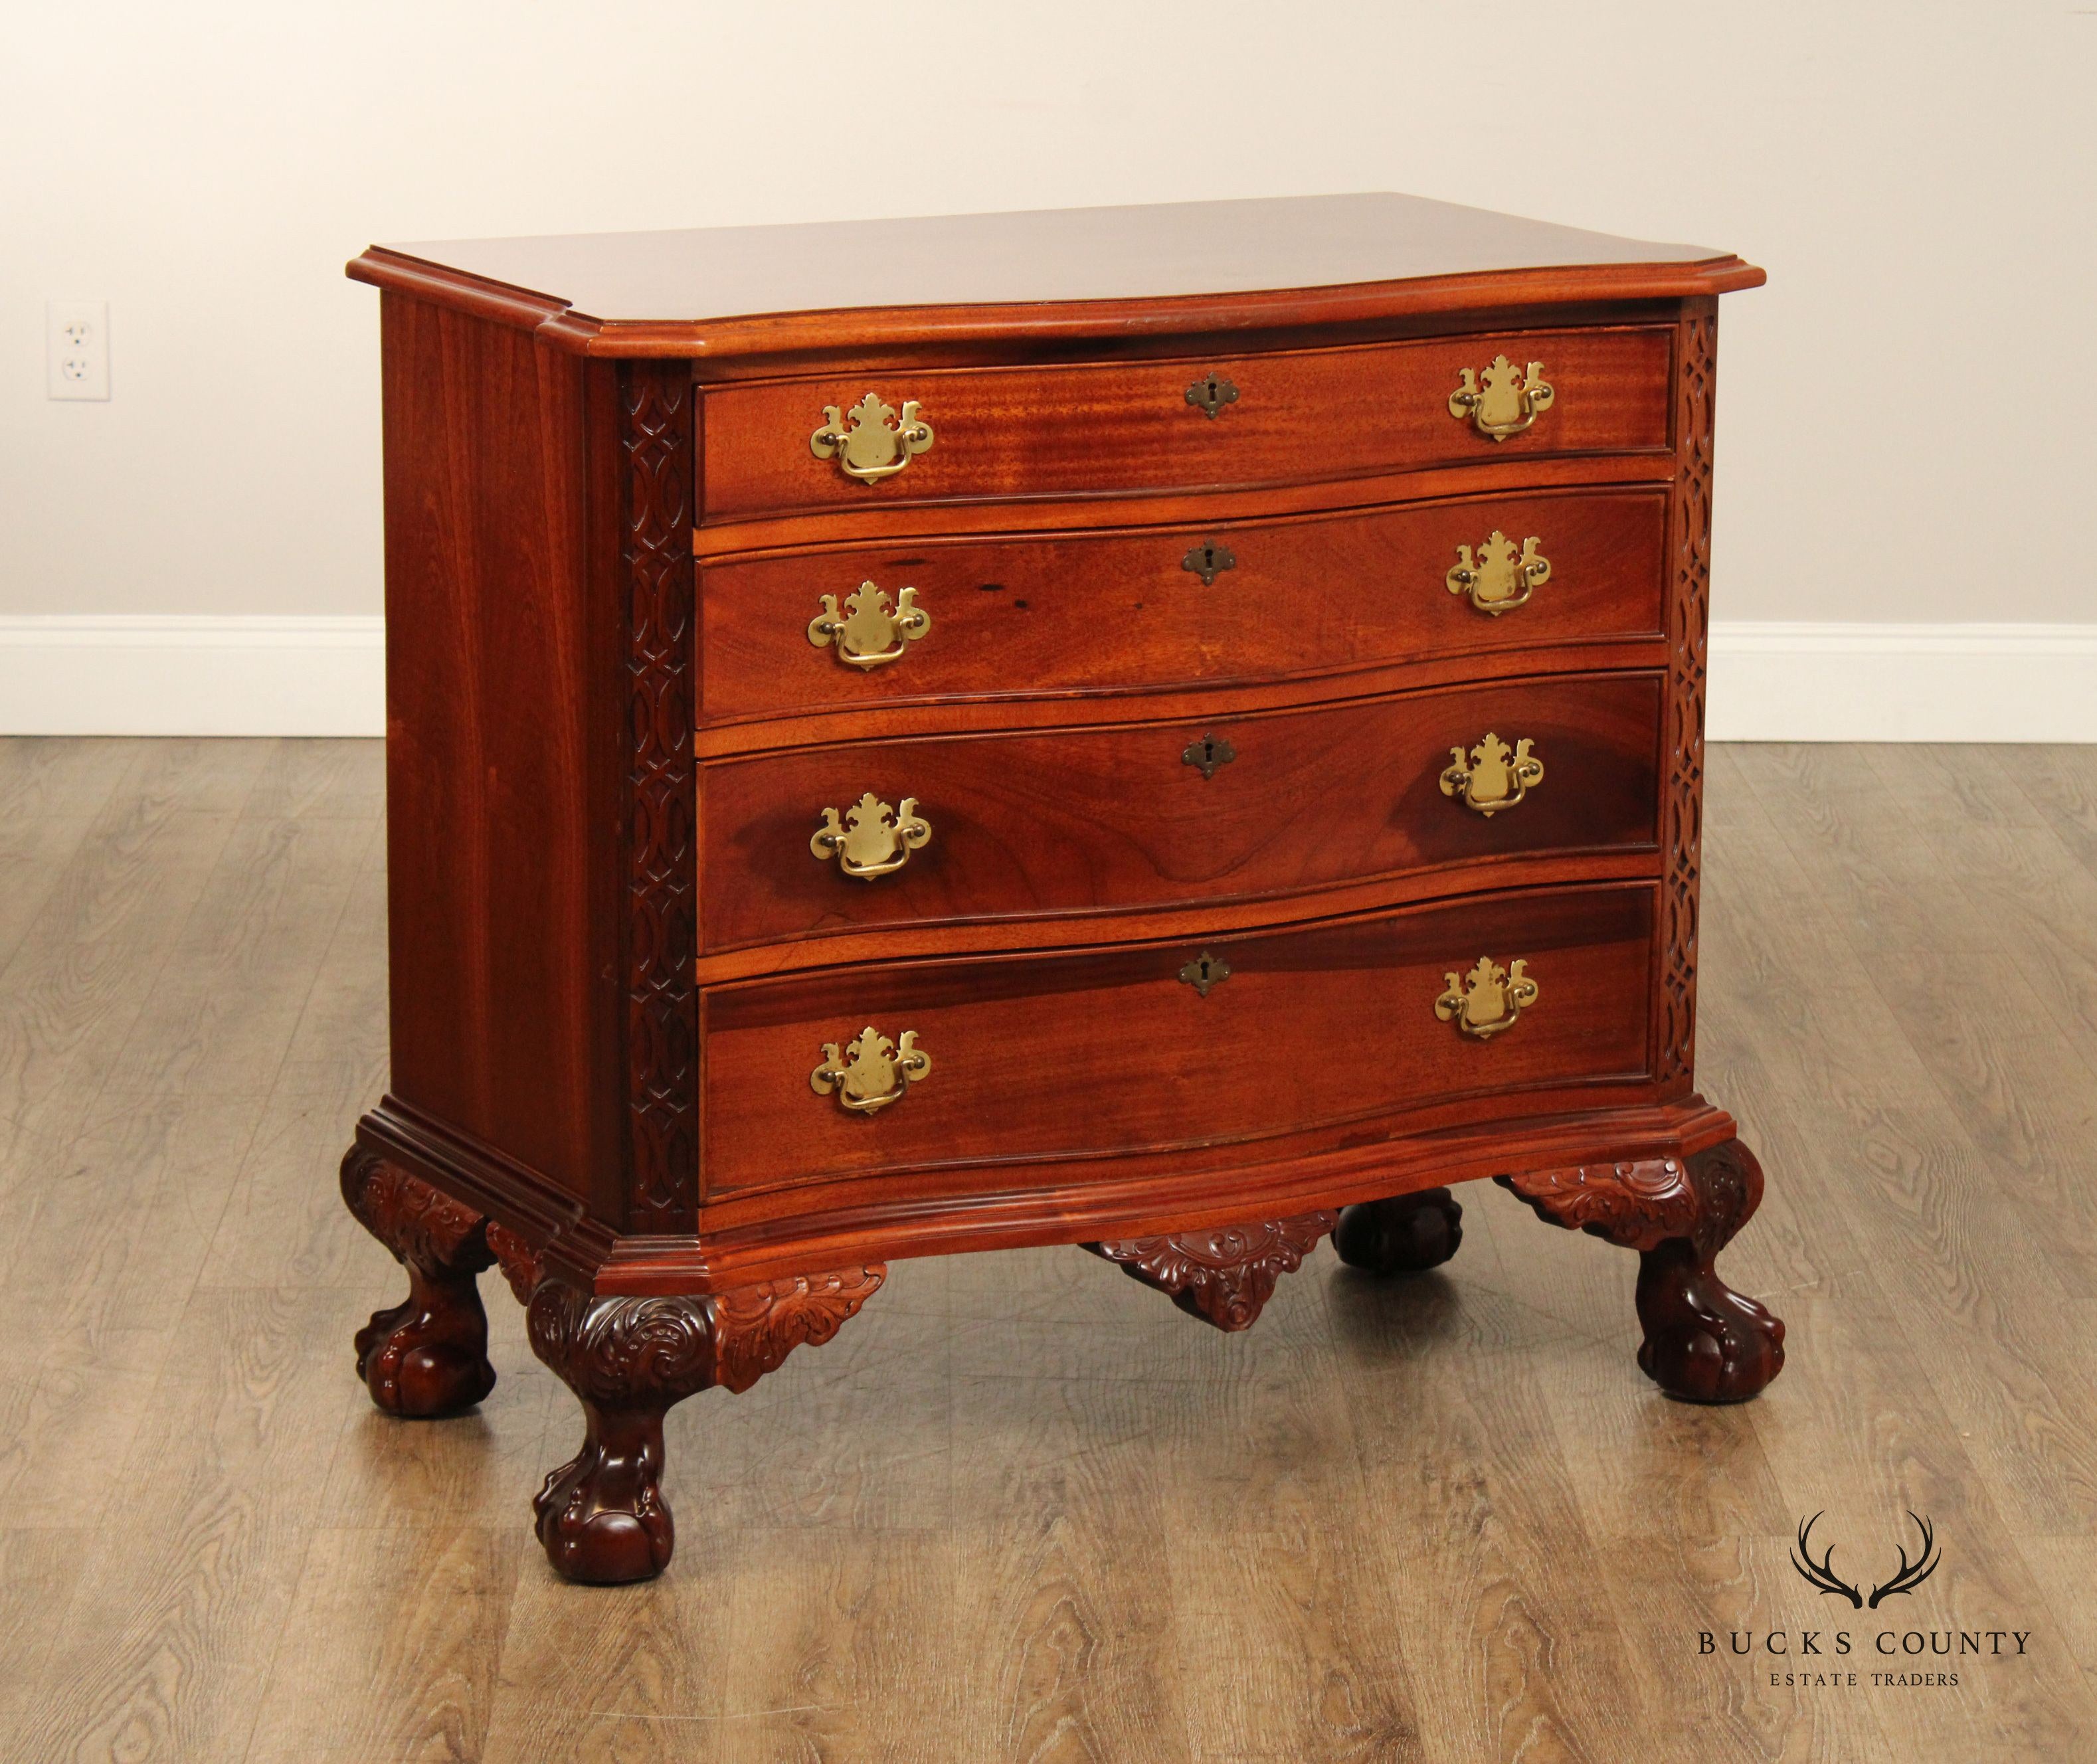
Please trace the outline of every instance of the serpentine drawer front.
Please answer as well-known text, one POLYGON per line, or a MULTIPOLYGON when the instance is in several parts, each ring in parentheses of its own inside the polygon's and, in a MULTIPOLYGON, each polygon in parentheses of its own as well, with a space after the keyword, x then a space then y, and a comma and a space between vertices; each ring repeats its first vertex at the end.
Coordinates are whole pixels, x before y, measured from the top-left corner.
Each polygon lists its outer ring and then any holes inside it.
POLYGON ((1228 684, 1339 673, 1458 655, 1531 653, 1560 644, 1660 640, 1668 491, 1658 487, 1497 494, 1266 519, 1226 514, 1195 524, 901 540, 702 560, 700 724, 952 699, 1002 699, 1228 684), (1520 563, 1524 547, 1546 562, 1548 577, 1532 586, 1520 563), (1476 583, 1450 582, 1468 563, 1476 583))
POLYGON ((702 900, 702 948, 710 950, 851 930, 1237 901, 1503 857, 1654 849, 1662 676, 1640 673, 1534 679, 1247 716, 1032 732, 858 742, 706 764, 700 774, 700 874, 736 878, 702 900), (899 836, 905 820, 925 831, 913 844, 899 836), (1454 765, 1467 776, 1446 791, 1441 781, 1454 765))
POLYGON ((1453 1184, 1493 1176, 1543 1216, 1639 1252, 1640 1368, 1674 1396, 1713 1403, 1755 1395, 1782 1366, 1783 1325, 1718 1278, 1713 1258, 1758 1204, 1759 1166, 1694 1081, 1717 296, 1762 279, 1740 260, 1392 196, 1366 196, 373 248, 350 271, 383 291, 392 1071, 341 1167, 346 1203, 408 1270, 410 1293, 356 1336, 357 1371, 382 1410, 426 1416, 471 1408, 493 1387, 477 1276, 493 1264, 526 1306, 533 1351, 582 1401, 582 1442, 533 1504, 537 1538, 561 1574, 599 1582, 645 1578, 671 1559, 663 1413, 701 1389, 739 1390, 847 1323, 903 1257, 1057 1245, 1084 1247, 1222 1330, 1245 1328, 1326 1236, 1355 1268, 1397 1276, 1446 1260, 1459 1241, 1453 1184))
POLYGON ((1437 465, 1668 449, 1672 330, 1662 326, 1568 330, 1513 330, 1373 346, 1011 369, 866 371, 710 389, 703 407, 703 519, 709 523, 795 511, 1083 494, 1282 485, 1404 471, 1437 465), (855 430, 889 436, 873 479, 854 475, 846 446, 855 430), (929 442, 914 454, 894 445, 908 408, 929 442), (811 436, 834 427, 846 440, 811 448, 811 436), (1469 395, 1495 422, 1451 405, 1469 395), (1529 391, 1523 378, 1532 363, 1541 370, 1529 391))
MULTIPOLYGON (((1389 1117, 1462 1096, 1479 1100, 1479 1115, 1520 1109, 1522 1092, 1648 1075, 1653 887, 1640 885, 1495 897, 1260 935, 1192 939, 1097 953, 895 965, 709 990, 704 1000, 703 1132, 709 1198, 832 1177, 996 1161, 1000 1188, 1024 1181, 1027 1162, 1205 1144, 1389 1117), (844 1048, 868 1025, 891 1040, 909 1032, 932 1069, 877 1116, 860 1117, 808 1083, 829 1043, 844 1048), (1482 959, 1525 965, 1539 996, 1506 1032, 1479 1039, 1437 1015, 1435 1004, 1482 959), (1202 991, 1184 971, 1206 954, 1218 977, 1202 991)), ((1100 1181, 1116 1176, 1107 1162, 1092 1166, 1100 1181)))

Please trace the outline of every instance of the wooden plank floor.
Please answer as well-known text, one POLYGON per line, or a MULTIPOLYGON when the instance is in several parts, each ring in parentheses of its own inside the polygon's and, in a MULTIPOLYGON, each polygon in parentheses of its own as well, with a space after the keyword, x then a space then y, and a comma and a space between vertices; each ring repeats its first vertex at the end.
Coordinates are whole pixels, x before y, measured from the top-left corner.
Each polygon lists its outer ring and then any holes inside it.
POLYGON ((442 1424, 389 1423, 350 1375, 351 1332, 401 1277, 339 1206, 334 1162, 385 1070, 383 794, 375 743, 0 742, 0 1756, 28 1761, 753 1760, 1306 1761, 2078 1760, 2097 1747, 2097 750, 1736 747, 1714 753, 1710 790, 1701 1076, 1763 1152, 1771 1196, 1724 1266, 1788 1320, 1791 1364, 1763 1400, 1721 1411, 1667 1403, 1633 1368, 1632 1256, 1543 1225, 1490 1188, 1464 1190, 1466 1243, 1443 1274, 1379 1285, 1320 1252, 1246 1337, 1223 1337, 1075 1250, 905 1263, 855 1324, 742 1398, 703 1394, 668 1423, 679 1556, 662 1582, 616 1592, 560 1584, 527 1537, 525 1499, 580 1433, 571 1400, 531 1357, 505 1289, 487 1280, 500 1385, 476 1415, 442 1424), (1936 1525, 1942 1569, 1876 1612, 1814 1595, 1788 1565, 1793 1529, 1815 1511, 1845 1573, 1888 1573, 1911 1508, 1936 1525), (2023 1631, 2022 1657, 1874 1657, 1880 1632, 2023 1631), (1734 1657, 1730 1635, 1812 1629, 1822 1658, 1734 1657), (1800 1665, 1858 1673, 1854 1686, 1771 1683, 1800 1665), (1956 1672, 1957 1685, 1874 1685, 1898 1668, 1956 1672))

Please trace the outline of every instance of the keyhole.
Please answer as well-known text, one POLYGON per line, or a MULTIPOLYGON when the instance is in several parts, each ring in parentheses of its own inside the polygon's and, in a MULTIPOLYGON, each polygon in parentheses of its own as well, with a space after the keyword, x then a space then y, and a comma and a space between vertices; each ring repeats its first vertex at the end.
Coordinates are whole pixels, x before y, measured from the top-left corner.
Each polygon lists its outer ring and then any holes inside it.
POLYGON ((1206 416, 1213 419, 1221 407, 1237 400, 1239 395, 1237 388, 1228 379, 1211 370, 1206 377, 1189 386, 1185 393, 1186 402, 1202 409, 1206 416))
POLYGON ((1236 759, 1235 749, 1228 740, 1205 734, 1186 748, 1183 753, 1183 761, 1201 771, 1205 779, 1212 778, 1216 770, 1236 759))
POLYGON ((1188 551, 1183 558, 1183 569, 1199 576, 1205 585, 1211 585, 1218 575, 1235 567, 1237 560, 1233 553, 1227 547, 1213 541, 1206 541, 1188 551))
POLYGON ((1180 970, 1179 978, 1193 987, 1205 999, 1212 988, 1230 977, 1232 971, 1228 965, 1205 951, 1197 958, 1185 964, 1180 970))

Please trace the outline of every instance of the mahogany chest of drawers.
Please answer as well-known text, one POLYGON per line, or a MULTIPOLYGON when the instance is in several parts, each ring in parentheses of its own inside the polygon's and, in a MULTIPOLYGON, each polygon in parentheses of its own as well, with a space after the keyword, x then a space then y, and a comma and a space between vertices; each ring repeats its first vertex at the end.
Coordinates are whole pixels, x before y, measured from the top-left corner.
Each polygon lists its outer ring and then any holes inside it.
POLYGON ((563 1573, 607 1582, 659 1572, 672 1544, 659 1475, 665 1409, 708 1385, 740 1390, 869 1302, 894 1258, 1051 1243, 1082 1245, 1222 1329, 1240 1329, 1328 1232, 1346 1262, 1389 1274, 1434 1265, 1458 1246, 1454 1182, 1492 1175, 1544 1218, 1638 1250, 1642 1368, 1670 1394, 1712 1402, 1753 1396, 1781 1367, 1782 1326, 1712 1267, 1760 1198, 1760 1171, 1692 1079, 1716 297, 1763 278, 1734 256, 1591 234, 1393 195, 371 249, 349 271, 383 291, 392 1081, 343 1164, 348 1206, 406 1266, 410 1294, 358 1335, 357 1367, 382 1409, 418 1417, 470 1407, 492 1386, 475 1276, 497 1263, 528 1310, 533 1348, 582 1401, 585 1440, 537 1497, 538 1535, 563 1573))

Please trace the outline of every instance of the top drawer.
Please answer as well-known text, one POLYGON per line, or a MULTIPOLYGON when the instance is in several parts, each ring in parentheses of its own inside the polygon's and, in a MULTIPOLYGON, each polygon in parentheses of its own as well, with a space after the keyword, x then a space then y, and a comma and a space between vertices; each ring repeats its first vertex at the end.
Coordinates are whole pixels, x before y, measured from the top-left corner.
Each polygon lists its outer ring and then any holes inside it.
POLYGON ((1267 487, 1519 457, 1666 450, 1673 330, 1663 326, 1503 333, 1320 350, 1008 369, 869 370, 858 374, 729 385, 706 389, 703 409, 703 516, 707 523, 800 511, 1055 496, 1267 487), (1548 395, 1528 384, 1531 364, 1548 395))

